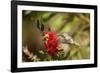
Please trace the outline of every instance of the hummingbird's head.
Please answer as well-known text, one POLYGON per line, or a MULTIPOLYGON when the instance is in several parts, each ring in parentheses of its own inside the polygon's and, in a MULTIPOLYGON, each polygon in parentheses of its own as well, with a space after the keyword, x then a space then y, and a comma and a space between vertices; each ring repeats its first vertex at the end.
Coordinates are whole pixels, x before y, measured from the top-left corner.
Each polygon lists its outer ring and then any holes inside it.
POLYGON ((66 44, 69 44, 79 46, 79 45, 75 40, 74 42, 73 38, 66 33, 61 33, 63 34, 59 35, 59 42, 66 44))

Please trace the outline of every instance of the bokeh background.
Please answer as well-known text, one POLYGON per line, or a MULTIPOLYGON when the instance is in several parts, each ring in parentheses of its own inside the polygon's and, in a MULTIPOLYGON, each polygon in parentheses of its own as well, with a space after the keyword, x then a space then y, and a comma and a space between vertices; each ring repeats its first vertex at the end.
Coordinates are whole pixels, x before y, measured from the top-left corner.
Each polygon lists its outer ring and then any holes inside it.
MULTIPOLYGON (((51 29, 51 31, 56 31, 57 33, 57 35, 63 33, 63 32, 67 33, 70 37, 72 37, 73 40, 75 40, 75 42, 79 43, 80 47, 78 48, 80 48, 77 52, 77 48, 75 49, 71 49, 70 52, 69 58, 65 59, 67 60, 72 59, 70 60, 78 59, 76 60, 81 59, 89 59, 90 57, 90 49, 91 51, 90 46, 90 14, 88 13, 78 13, 72 12, 74 13, 68 12, 55 12, 39 11, 33 11, 23 10, 23 17, 22 15, 23 19, 23 23, 22 28, 23 28, 22 32, 23 34, 22 36, 23 46, 25 45, 29 45, 28 49, 32 52, 33 51, 33 47, 31 45, 37 46, 35 47, 38 48, 43 47, 41 43, 41 39, 38 39, 43 37, 39 36, 41 35, 39 34, 43 32, 42 29, 46 31, 48 31, 49 26, 51 29), (28 39, 26 38, 29 37, 28 39), (40 29, 42 30, 39 30, 40 29), (33 33, 35 34, 32 34, 33 33), (39 40, 36 40, 37 39, 39 40), (29 43, 26 43, 27 42, 29 43)), ((23 61, 29 61, 24 58, 28 56, 23 55, 23 56, 23 61)), ((39 48, 38 50, 40 50, 39 48)))

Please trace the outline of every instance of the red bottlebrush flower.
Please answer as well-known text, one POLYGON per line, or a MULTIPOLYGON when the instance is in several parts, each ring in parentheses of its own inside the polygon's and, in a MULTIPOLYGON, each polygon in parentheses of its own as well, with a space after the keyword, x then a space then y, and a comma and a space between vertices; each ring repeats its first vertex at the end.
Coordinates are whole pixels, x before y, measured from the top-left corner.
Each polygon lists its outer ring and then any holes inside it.
POLYGON ((48 35, 47 42, 44 43, 45 47, 46 48, 49 55, 56 55, 58 52, 58 48, 57 50, 58 45, 59 45, 57 40, 58 40, 55 32, 46 32, 43 34, 48 35))

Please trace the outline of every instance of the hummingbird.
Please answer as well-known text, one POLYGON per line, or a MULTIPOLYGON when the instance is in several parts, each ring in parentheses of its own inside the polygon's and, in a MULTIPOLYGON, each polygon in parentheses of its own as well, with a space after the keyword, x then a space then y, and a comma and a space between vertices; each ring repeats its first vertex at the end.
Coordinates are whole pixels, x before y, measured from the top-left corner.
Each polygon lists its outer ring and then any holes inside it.
POLYGON ((60 43, 60 47, 63 51, 65 54, 66 55, 71 49, 72 44, 73 46, 80 47, 80 44, 75 41, 70 35, 67 34, 69 33, 64 32, 58 35, 58 42, 60 43))

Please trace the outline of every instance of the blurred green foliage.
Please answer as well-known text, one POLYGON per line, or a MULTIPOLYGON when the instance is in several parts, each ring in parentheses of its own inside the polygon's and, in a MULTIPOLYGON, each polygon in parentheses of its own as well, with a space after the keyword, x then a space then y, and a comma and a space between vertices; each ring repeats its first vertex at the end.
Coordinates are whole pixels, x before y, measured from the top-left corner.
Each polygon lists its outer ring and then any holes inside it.
MULTIPOLYGON (((64 58, 65 59, 69 60, 80 59, 89 59, 90 57, 90 14, 86 13, 79 13, 63 12, 54 12, 38 11, 23 11, 23 18, 27 18, 28 17, 32 19, 32 20, 36 22, 34 23, 37 24, 36 21, 39 20, 39 23, 45 26, 51 27, 52 28, 52 32, 53 30, 57 32, 57 34, 62 34, 60 33, 65 32, 69 34, 74 40, 80 44, 80 47, 74 47, 72 46, 70 50, 64 58)), ((44 27, 44 29, 45 31, 47 27, 44 27)), ((41 53, 43 53, 42 50, 41 53)), ((48 59, 43 59, 46 60, 48 59)))

